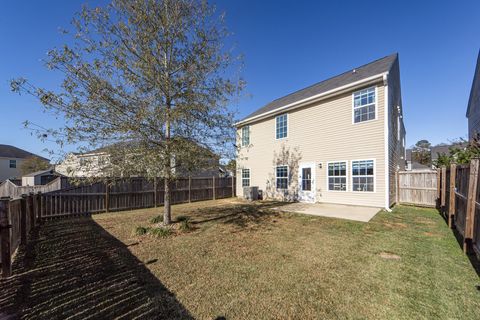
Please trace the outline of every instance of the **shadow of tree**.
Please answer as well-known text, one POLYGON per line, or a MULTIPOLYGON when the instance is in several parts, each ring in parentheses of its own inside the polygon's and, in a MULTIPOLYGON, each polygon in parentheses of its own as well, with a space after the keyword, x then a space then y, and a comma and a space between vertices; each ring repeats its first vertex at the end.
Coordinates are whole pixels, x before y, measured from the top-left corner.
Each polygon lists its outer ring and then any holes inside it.
POLYGON ((234 225, 243 228, 249 226, 266 224, 270 222, 272 217, 277 217, 280 215, 278 211, 272 209, 285 205, 288 203, 277 201, 263 201, 261 202, 256 202, 230 206, 212 207, 196 210, 191 217, 192 224, 198 225, 209 222, 214 222, 216 221, 220 223, 234 225))
POLYGON ((0 280, 0 320, 9 315, 13 318, 46 319, 106 319, 115 318, 130 319, 134 318, 149 319, 194 319, 187 310, 163 284, 128 250, 126 245, 116 239, 90 218, 81 218, 47 221, 31 235, 32 239, 26 247, 20 247, 13 267, 14 277, 0 280))

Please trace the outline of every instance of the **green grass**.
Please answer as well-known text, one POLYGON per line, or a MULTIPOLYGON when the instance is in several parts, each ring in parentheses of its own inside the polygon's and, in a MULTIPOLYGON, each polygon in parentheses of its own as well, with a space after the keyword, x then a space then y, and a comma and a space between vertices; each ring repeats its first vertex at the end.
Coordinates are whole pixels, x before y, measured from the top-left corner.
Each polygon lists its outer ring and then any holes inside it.
MULTIPOLYGON (((176 297, 195 318, 210 319, 221 316, 233 319, 306 318, 364 319, 477 319, 480 302, 479 279, 468 259, 462 252, 456 240, 436 210, 408 207, 397 207, 392 213, 380 212, 370 223, 360 223, 342 220, 292 214, 280 214, 268 208, 279 204, 264 203, 260 204, 233 203, 222 201, 174 206, 174 217, 189 215, 189 224, 195 225, 194 231, 167 238, 143 238, 140 244, 129 249, 141 261, 159 260, 146 266, 176 297)), ((124 213, 114 213, 94 216, 95 220, 114 236, 127 244, 136 240, 131 234, 131 224, 146 223, 155 211, 151 209, 124 213)))
POLYGON ((232 319, 478 319, 480 304, 479 278, 467 257, 463 253, 451 231, 436 210, 397 206, 392 213, 381 212, 371 222, 366 223, 278 212, 271 209, 281 203, 262 202, 253 204, 235 200, 220 200, 173 206, 172 221, 176 223, 166 228, 155 228, 150 221, 152 217, 161 214, 162 208, 121 212, 95 215, 91 218, 59 219, 43 223, 26 250, 21 246, 15 260, 14 277, 0 280, 0 314, 14 314, 19 318, 40 319, 83 318, 87 315, 98 319, 123 318, 162 319, 214 319, 221 316, 232 319), (182 225, 186 220, 190 227, 189 232, 183 232, 182 225), (136 235, 134 226, 146 226, 136 235), (169 230, 168 237, 156 229, 169 230))

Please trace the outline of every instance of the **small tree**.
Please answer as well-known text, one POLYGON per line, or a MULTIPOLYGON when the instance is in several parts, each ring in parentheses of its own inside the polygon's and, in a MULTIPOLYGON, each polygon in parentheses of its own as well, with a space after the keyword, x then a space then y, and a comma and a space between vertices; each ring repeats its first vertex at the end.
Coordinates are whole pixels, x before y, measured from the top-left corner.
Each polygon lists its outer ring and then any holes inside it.
POLYGON ((431 163, 431 150, 430 152, 431 145, 429 141, 427 140, 419 140, 415 145, 413 148, 412 153, 412 160, 424 165, 430 165, 431 163))
POLYGON ((48 169, 50 166, 49 162, 41 158, 34 156, 30 156, 22 161, 20 165, 20 172, 23 176, 24 175, 34 172, 48 169))
POLYGON ((205 1, 187 0, 145 0, 141 1, 115 0, 107 7, 90 9, 86 7, 73 19, 74 30, 72 43, 50 51, 48 55, 47 67, 61 73, 64 77, 61 92, 55 92, 40 88, 23 79, 11 81, 13 91, 27 93, 37 97, 46 109, 64 117, 66 121, 65 127, 59 130, 48 130, 48 134, 55 136, 59 143, 80 143, 89 148, 124 142, 123 147, 108 148, 110 168, 108 172, 116 176, 142 175, 148 178, 160 177, 164 179, 165 196, 164 223, 171 223, 171 183, 176 177, 179 167, 194 168, 212 152, 220 156, 232 151, 234 137, 233 116, 227 105, 240 91, 243 84, 236 72, 239 60, 224 45, 228 33, 223 22, 223 15, 216 15, 214 8, 205 1))

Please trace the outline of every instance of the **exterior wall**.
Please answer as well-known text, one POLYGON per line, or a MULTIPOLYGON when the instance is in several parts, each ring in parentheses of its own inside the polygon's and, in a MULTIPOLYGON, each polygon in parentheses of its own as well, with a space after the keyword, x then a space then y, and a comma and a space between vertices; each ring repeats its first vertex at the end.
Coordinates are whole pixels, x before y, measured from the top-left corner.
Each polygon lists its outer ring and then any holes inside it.
POLYGON ((476 135, 480 134, 480 52, 479 54, 471 90, 470 94, 468 110, 467 116, 468 118, 468 127, 469 139, 473 139, 476 135))
POLYGON ((24 159, 18 158, 6 158, 0 157, 0 182, 10 178, 20 178, 21 176, 20 170, 20 166, 24 159), (10 168, 9 166, 10 164, 10 160, 16 160, 16 168, 10 168))
POLYGON ((55 168, 55 171, 65 176, 70 177, 89 177, 102 176, 103 173, 99 165, 100 156, 104 157, 104 154, 91 154, 81 155, 69 154, 62 163, 58 164, 55 168), (85 164, 83 165, 80 164, 80 159, 85 159, 85 164))
MULTIPOLYGON (((384 86, 382 82, 375 85, 377 92, 376 120, 353 124, 353 92, 373 85, 362 87, 326 100, 321 101, 299 109, 288 111, 288 138, 276 140, 275 135, 275 115, 269 118, 250 125, 250 146, 239 149, 237 157, 237 196, 243 196, 241 173, 242 168, 250 168, 250 186, 258 186, 263 193, 264 197, 285 200, 296 200, 298 189, 298 164, 304 162, 314 163, 315 167, 314 180, 313 184, 316 191, 315 201, 320 202, 385 207, 386 201, 386 171, 387 166, 385 154, 385 115, 384 86), (375 192, 352 192, 351 165, 351 160, 375 160, 375 192), (328 191, 327 182, 328 162, 332 161, 347 161, 347 191, 328 191), (285 192, 278 192, 275 187, 275 165, 288 165, 290 182, 289 189, 285 192)), ((238 128, 237 135, 239 140, 241 136, 241 128, 238 128)), ((240 139, 237 144, 241 146, 240 139)))
POLYGON ((388 86, 388 106, 389 110, 388 121, 388 138, 389 136, 388 153, 389 157, 388 159, 389 165, 388 169, 389 191, 389 198, 388 202, 390 206, 394 204, 396 200, 396 190, 397 186, 396 179, 396 170, 405 170, 405 128, 403 122, 403 109, 401 96, 400 73, 398 59, 389 71, 388 86))
POLYGON ((35 184, 35 177, 31 176, 33 177, 22 177, 22 186, 34 186, 35 184))

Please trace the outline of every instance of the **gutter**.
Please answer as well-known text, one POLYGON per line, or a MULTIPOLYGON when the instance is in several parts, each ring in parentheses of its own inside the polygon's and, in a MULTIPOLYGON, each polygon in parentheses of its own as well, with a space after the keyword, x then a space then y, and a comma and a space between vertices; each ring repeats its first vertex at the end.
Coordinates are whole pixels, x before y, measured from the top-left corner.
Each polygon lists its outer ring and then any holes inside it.
POLYGON ((306 98, 289 104, 281 107, 258 115, 236 122, 235 125, 237 127, 244 125, 251 122, 260 120, 276 114, 281 113, 288 109, 291 110, 302 107, 308 104, 315 102, 340 94, 353 88, 362 85, 367 84, 381 80, 385 81, 386 77, 388 77, 388 72, 384 72, 346 85, 306 98))

